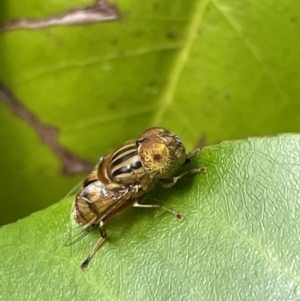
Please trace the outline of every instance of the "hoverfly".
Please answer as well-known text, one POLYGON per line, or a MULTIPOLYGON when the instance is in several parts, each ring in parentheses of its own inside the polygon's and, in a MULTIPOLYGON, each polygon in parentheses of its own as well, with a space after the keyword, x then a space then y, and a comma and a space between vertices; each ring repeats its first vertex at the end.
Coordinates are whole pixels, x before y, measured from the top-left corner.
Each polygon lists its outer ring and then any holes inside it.
POLYGON ((186 153, 185 147, 178 136, 171 132, 161 127, 153 127, 144 131, 138 139, 125 142, 124 144, 109 155, 101 157, 100 162, 96 165, 94 169, 85 179, 75 197, 74 203, 73 216, 74 220, 83 228, 83 233, 69 245, 77 241, 96 227, 99 227, 100 233, 100 237, 92 249, 90 253, 81 265, 82 269, 86 268, 90 261, 107 237, 104 225, 121 211, 130 206, 142 208, 160 208, 171 213, 181 221, 184 217, 179 213, 171 209, 155 204, 142 204, 140 203, 151 186, 154 180, 157 179, 166 187, 170 187, 176 183, 179 179, 188 174, 203 172, 206 168, 199 168, 191 169, 177 176, 171 176, 180 166, 189 162, 191 157, 198 153, 199 149, 189 153, 186 153))

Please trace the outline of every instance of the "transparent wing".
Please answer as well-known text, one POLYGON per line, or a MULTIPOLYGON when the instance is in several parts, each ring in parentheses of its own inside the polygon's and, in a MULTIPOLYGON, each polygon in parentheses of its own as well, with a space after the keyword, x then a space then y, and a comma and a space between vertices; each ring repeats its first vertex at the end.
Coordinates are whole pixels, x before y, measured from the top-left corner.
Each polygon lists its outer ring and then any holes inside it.
POLYGON ((78 242, 79 241, 95 228, 97 227, 97 224, 91 224, 86 228, 81 227, 83 226, 77 225, 75 229, 72 226, 69 235, 69 237, 65 240, 64 245, 65 246, 70 246, 78 242), (73 233, 74 231, 78 233, 75 234, 73 233))
POLYGON ((97 166, 98 166, 97 164, 94 168, 94 170, 82 181, 81 181, 74 186, 67 194, 64 198, 66 198, 76 193, 80 188, 80 187, 84 187, 89 185, 91 183, 98 180, 97 175, 97 166))
POLYGON ((62 199, 64 199, 70 196, 75 194, 83 184, 83 181, 82 181, 78 183, 65 195, 66 196, 62 199))

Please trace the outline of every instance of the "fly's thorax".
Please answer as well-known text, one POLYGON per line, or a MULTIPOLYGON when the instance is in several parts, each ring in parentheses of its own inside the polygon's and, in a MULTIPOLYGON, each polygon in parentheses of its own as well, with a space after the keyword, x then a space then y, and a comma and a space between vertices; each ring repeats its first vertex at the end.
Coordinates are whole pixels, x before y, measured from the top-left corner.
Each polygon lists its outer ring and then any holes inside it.
POLYGON ((109 180, 110 187, 124 185, 131 185, 140 184, 144 187, 148 181, 151 181, 149 175, 145 171, 141 162, 138 152, 137 146, 135 141, 128 141, 122 146, 116 150, 111 154, 103 159, 98 169, 98 176, 99 180, 105 183, 109 180))
POLYGON ((141 160, 142 165, 146 171, 151 177, 164 178, 170 176, 181 165, 186 161, 187 157, 186 151, 184 146, 180 138, 171 132, 163 128, 150 128, 143 133, 137 143, 138 147, 138 154, 141 160))

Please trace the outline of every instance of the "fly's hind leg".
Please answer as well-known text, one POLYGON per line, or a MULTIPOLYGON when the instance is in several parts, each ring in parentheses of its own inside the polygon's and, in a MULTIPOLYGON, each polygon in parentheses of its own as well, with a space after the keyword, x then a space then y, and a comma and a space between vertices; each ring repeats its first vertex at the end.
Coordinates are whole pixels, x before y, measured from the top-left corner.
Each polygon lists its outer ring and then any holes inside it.
POLYGON ((172 209, 162 206, 158 204, 140 204, 138 199, 133 205, 133 207, 140 208, 159 208, 168 212, 175 216, 179 221, 183 220, 184 217, 178 212, 172 209))
POLYGON ((102 220, 99 225, 100 235, 101 236, 97 242, 94 246, 91 252, 83 262, 81 265, 81 269, 84 270, 88 265, 91 260, 96 253, 107 237, 107 235, 104 227, 104 223, 102 220))

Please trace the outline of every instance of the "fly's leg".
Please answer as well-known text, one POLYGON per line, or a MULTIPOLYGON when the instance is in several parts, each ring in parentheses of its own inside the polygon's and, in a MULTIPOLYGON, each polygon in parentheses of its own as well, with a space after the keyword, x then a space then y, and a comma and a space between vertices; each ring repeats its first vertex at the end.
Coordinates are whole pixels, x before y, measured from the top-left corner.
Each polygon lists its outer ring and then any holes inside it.
POLYGON ((200 148, 197 148, 197 149, 187 154, 187 159, 188 159, 196 155, 200 150, 200 148))
MULTIPOLYGON (((206 167, 201 167, 203 168, 197 168, 189 170, 175 177, 166 178, 162 179, 159 179, 165 187, 170 187, 174 185, 178 180, 185 176, 189 174, 204 172, 206 172, 206 167)), ((146 208, 160 208, 170 213, 176 217, 180 221, 184 219, 183 215, 176 211, 160 205, 156 204, 140 204, 138 199, 133 205, 133 207, 146 208)), ((189 158, 197 154, 200 150, 198 149, 187 155, 187 159, 186 163, 190 162, 189 161, 189 158)))
POLYGON ((174 185, 178 180, 185 176, 189 174, 197 173, 206 172, 206 167, 201 167, 203 168, 197 168, 189 170, 175 177, 166 178, 162 179, 159 179, 165 188, 166 187, 170 187, 174 185))
POLYGON ((190 158, 196 155, 200 150, 199 148, 187 154, 185 162, 181 165, 184 165, 190 163, 191 159, 190 161, 190 158))
POLYGON ((156 204, 140 204, 137 200, 133 205, 133 207, 140 208, 159 208, 168 212, 175 216, 179 221, 183 220, 183 215, 182 215, 176 211, 160 205, 156 204))
MULTIPOLYGON (((203 168, 195 168, 187 171, 179 175, 179 176, 162 179, 160 179, 161 182, 164 187, 170 187, 174 185, 178 180, 185 176, 189 174, 197 173, 206 172, 206 167, 201 167, 203 168)), ((183 165, 190 163, 190 158, 194 156, 199 152, 200 152, 200 148, 197 149, 187 154, 187 156, 185 162, 184 161, 183 165)))
POLYGON ((104 227, 104 223, 102 220, 99 225, 100 235, 101 236, 97 242, 94 246, 91 252, 83 262, 81 265, 81 269, 83 270, 86 268, 93 257, 107 237, 106 231, 105 231, 104 227))

